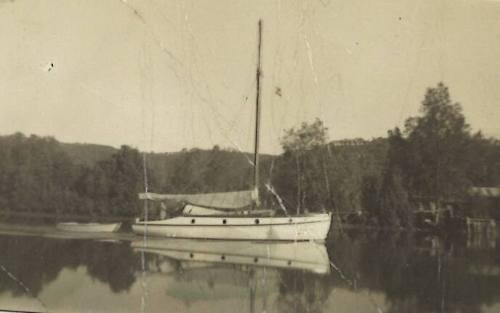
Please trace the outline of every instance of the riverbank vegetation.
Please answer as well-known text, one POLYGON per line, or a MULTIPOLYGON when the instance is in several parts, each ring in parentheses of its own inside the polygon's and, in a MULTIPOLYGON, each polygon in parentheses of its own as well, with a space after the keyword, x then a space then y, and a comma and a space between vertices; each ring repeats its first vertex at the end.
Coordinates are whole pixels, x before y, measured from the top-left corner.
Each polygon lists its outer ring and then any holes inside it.
MULTIPOLYGON (((485 215, 485 210, 470 210, 474 207, 498 206, 498 199, 470 199, 468 192, 472 186, 500 186, 500 141, 472 131, 463 114, 460 104, 453 102, 446 86, 440 84, 427 90, 418 116, 408 118, 403 128, 390 129, 386 138, 329 141, 327 128, 320 119, 285 131, 281 139, 283 153, 277 156, 263 155, 261 170, 261 193, 265 206, 279 206, 277 198, 267 190, 272 186, 290 214, 309 211, 330 211, 343 217, 348 216, 363 225, 412 228, 414 224, 414 211, 427 205, 442 207, 453 203, 468 216, 485 215), (475 201, 472 206, 459 205, 475 201)), ((141 205, 136 194, 145 190, 144 155, 136 149, 126 146, 119 149, 98 145, 61 143, 50 137, 27 136, 18 133, 0 137, 0 216, 13 215, 17 213, 40 213, 58 216, 82 216, 92 220, 110 216, 131 217, 139 214, 141 205)), ((210 150, 193 149, 172 153, 146 153, 147 183, 150 191, 166 193, 193 193, 251 189, 252 177, 251 155, 215 146, 210 150)))
POLYGON ((489 208, 500 208, 500 200, 496 198, 478 200, 470 195, 471 187, 500 186, 500 141, 484 137, 480 131, 474 133, 467 123, 460 104, 452 101, 448 88, 442 83, 427 90, 418 116, 410 117, 406 120, 403 130, 397 127, 388 131, 388 137, 369 141, 341 142, 330 142, 325 138, 327 131, 320 119, 311 124, 303 123, 300 128, 288 130, 282 140, 284 152, 276 161, 279 169, 274 182, 276 188, 293 207, 306 208, 317 210, 325 209, 340 212, 358 212, 357 216, 351 215, 358 223, 382 227, 399 227, 410 228, 415 225, 415 212, 437 210, 453 207, 455 215, 488 217, 489 208))

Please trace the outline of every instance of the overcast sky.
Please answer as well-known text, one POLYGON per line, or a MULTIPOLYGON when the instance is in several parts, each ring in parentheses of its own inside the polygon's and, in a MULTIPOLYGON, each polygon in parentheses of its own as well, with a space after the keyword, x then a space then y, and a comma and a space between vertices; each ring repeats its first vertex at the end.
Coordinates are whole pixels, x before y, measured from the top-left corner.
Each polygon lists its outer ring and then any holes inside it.
POLYGON ((20 131, 28 134, 51 135, 62 141, 98 143, 116 146, 127 144, 143 149, 159 151, 173 151, 194 147, 209 148, 216 145, 251 151, 254 115, 257 20, 263 18, 263 152, 280 153, 279 138, 285 129, 319 116, 328 127, 330 139, 385 136, 387 130, 403 123, 408 116, 416 115, 426 88, 442 81, 449 86, 453 100, 461 103, 468 121, 475 130, 481 129, 488 135, 500 137, 500 2, 472 0, 384 0, 234 1, 91 0, 43 1, 18 0, 0 2, 0 135, 20 131))

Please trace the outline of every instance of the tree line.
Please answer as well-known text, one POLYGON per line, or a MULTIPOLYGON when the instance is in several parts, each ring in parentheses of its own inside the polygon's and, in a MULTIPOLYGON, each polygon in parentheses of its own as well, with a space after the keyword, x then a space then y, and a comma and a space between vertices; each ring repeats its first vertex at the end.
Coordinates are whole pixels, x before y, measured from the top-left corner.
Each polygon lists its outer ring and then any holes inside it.
POLYGON ((428 204, 439 209, 450 203, 456 206, 458 214, 470 216, 488 215, 486 207, 500 207, 500 199, 479 199, 471 197, 469 191, 472 186, 485 187, 500 187, 500 141, 486 137, 479 131, 474 133, 467 123, 460 104, 452 101, 448 88, 442 82, 426 91, 418 116, 410 117, 406 120, 403 130, 397 127, 388 131, 388 136, 352 146, 335 145, 327 140, 327 129, 319 119, 311 123, 303 123, 300 127, 287 130, 282 138, 283 154, 276 159, 279 169, 274 182, 277 188, 291 206, 306 210, 327 210, 343 212, 352 210, 363 213, 362 222, 378 226, 414 227, 415 209, 428 204))
POLYGON ((18 213, 33 213, 52 214, 57 216, 74 215, 94 219, 100 216, 130 216, 136 213, 138 209, 137 192, 142 185, 143 175, 142 158, 138 150, 124 146, 109 157, 98 161, 91 165, 83 164, 72 159, 66 151, 65 145, 50 137, 26 136, 20 133, 0 137, 0 211, 6 215, 18 213))
MULTIPOLYGON (((419 116, 407 118, 403 129, 395 128, 388 131, 387 137, 364 140, 332 142, 328 138, 326 125, 319 119, 285 131, 281 139, 283 153, 277 156, 262 155, 260 184, 263 206, 278 208, 282 202, 289 214, 311 211, 328 211, 341 214, 352 212, 360 212, 364 222, 371 225, 411 227, 414 223, 414 211, 420 203, 430 202, 439 206, 449 202, 460 203, 467 201, 470 186, 500 186, 500 144, 498 140, 486 137, 480 132, 473 132, 465 119, 460 104, 452 101, 447 87, 441 83, 426 91, 419 116), (271 185, 276 194, 267 191, 271 185)), ((126 146, 116 149, 104 146, 61 143, 50 137, 27 136, 18 133, 10 136, 0 136, 0 212, 52 213, 57 216, 76 215, 96 219, 105 216, 133 217, 139 214, 142 206, 136 194, 145 190, 145 172, 149 190, 162 193, 188 193, 217 192, 248 189, 252 188, 252 155, 214 146, 211 150, 194 149, 171 153, 142 153, 136 149, 126 146)), ((498 205, 497 200, 483 200, 488 205, 498 205)), ((463 213, 476 214, 481 211, 463 213)))

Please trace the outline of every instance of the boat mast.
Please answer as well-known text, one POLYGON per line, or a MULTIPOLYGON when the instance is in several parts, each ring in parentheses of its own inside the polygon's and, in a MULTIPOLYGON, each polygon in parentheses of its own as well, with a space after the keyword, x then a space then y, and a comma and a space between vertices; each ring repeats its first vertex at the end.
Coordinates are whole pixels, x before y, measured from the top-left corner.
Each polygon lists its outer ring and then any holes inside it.
POLYGON ((254 189, 256 193, 255 202, 257 208, 260 204, 258 191, 259 179, 259 140, 260 134, 259 130, 260 126, 260 108, 261 96, 260 89, 261 67, 261 53, 262 31, 262 20, 259 20, 258 27, 258 61, 256 75, 256 123, 255 127, 254 160, 254 189))

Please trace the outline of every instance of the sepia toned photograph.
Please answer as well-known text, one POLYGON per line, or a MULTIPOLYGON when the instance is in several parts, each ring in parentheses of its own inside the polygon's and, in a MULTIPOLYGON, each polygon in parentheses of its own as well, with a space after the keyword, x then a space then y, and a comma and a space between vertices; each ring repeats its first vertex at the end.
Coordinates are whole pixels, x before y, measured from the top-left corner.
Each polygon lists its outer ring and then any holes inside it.
POLYGON ((500 313, 500 0, 254 0, 0 0, 0 312, 61 313, 235 313, 500 313))

